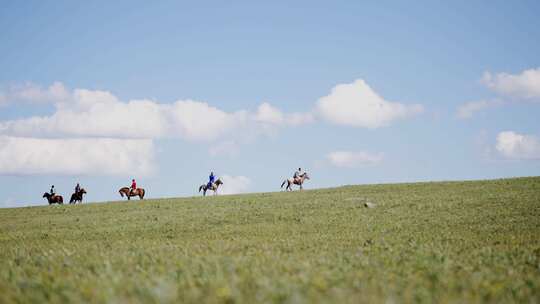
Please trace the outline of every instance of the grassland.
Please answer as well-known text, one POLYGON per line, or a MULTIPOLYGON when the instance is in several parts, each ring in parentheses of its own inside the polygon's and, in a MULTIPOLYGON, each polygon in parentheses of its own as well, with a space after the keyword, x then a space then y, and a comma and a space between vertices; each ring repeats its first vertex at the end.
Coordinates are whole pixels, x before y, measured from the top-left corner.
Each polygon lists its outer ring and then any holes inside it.
POLYGON ((501 303, 540 303, 540 177, 486 181, 353 186, 289 193, 273 193, 197 198, 166 199, 69 206, 49 206, 0 210, 0 303, 84 302, 153 303, 183 302, 192 303, 300 303, 323 302, 344 303, 415 302, 464 303, 478 302, 501 303), (365 208, 365 201, 375 204, 375 208, 365 208))

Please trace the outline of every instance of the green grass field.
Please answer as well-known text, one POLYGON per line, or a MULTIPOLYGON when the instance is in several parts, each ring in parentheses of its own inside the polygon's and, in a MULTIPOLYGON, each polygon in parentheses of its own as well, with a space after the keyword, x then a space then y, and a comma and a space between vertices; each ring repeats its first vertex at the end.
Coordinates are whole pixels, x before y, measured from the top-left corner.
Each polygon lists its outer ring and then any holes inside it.
POLYGON ((324 302, 343 303, 418 302, 461 303, 481 302, 496 303, 540 303, 540 177, 486 181, 353 186, 288 193, 270 193, 199 198, 166 199, 69 206, 50 206, 10 209, 0 209, 0 303, 88 302, 149 303, 185 302, 190 303, 301 303, 324 302), (365 208, 365 202, 377 204, 374 208, 365 208))

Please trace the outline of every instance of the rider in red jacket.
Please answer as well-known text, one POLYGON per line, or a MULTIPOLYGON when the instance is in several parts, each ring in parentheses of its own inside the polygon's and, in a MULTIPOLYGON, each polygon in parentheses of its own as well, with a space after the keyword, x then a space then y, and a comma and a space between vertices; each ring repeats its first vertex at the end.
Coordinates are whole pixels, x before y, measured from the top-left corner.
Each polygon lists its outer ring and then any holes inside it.
POLYGON ((135 179, 132 179, 132 182, 130 190, 131 194, 137 189, 135 188, 137 188, 135 179))

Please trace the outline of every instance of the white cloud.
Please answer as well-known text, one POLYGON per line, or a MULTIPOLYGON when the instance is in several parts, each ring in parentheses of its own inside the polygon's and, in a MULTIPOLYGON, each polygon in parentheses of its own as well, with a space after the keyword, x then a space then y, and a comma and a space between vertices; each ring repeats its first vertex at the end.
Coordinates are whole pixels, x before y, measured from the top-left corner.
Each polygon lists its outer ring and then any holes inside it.
POLYGON ((120 101, 113 95, 108 92, 98 91, 76 90, 72 102, 58 104, 56 112, 50 116, 38 117, 33 117, 0 123, 0 133, 19 136, 62 137, 87 137, 150 138, 178 137, 190 140, 211 140, 246 122, 247 116, 244 112, 227 113, 202 102, 188 100, 184 101, 178 101, 172 104, 162 104, 149 100, 132 100, 126 103, 120 101))
POLYGON ((137 176, 151 174, 154 170, 154 147, 151 140, 118 139, 98 138, 72 139, 43 139, 0 136, 0 174, 26 175, 31 174, 54 174, 77 175, 81 174, 98 175, 124 175, 137 176))
POLYGON ((10 135, 40 137, 80 137, 84 136, 101 137, 144 138, 152 138, 164 135, 166 127, 162 118, 161 111, 155 103, 147 101, 132 101, 128 103, 122 103, 118 102, 110 104, 102 103, 97 100, 94 104, 84 111, 77 108, 82 105, 76 104, 72 107, 65 106, 57 110, 52 116, 38 117, 33 117, 0 123, 0 132, 10 135))
POLYGON ((465 103, 458 107, 457 113, 457 117, 461 119, 467 119, 472 118, 475 112, 478 112, 485 109, 501 105, 503 104, 503 102, 498 100, 486 100, 482 101, 477 101, 465 103))
POLYGON ((308 112, 306 113, 288 113, 286 114, 277 108, 265 102, 260 105, 257 110, 255 114, 255 121, 266 124, 277 126, 285 126, 289 125, 294 126, 311 123, 315 120, 312 114, 308 112))
MULTIPOLYGON (((110 92, 78 89, 68 93, 61 83, 56 83, 47 90, 48 98, 57 95, 58 99, 54 104, 57 110, 50 116, 38 116, 8 121, 0 122, 0 134, 15 136, 46 137, 97 137, 142 138, 150 139, 167 137, 172 138, 181 138, 194 141, 213 141, 227 134, 233 137, 271 133, 281 126, 310 123, 313 119, 310 113, 285 114, 268 103, 262 103, 254 114, 244 110, 233 112, 223 111, 204 102, 189 100, 180 100, 168 105, 149 100, 132 100, 124 103, 110 92)), ((26 91, 27 98, 37 98, 45 94, 39 89, 32 88, 26 91)))
POLYGON ((516 75, 504 73, 500 73, 493 75, 489 72, 485 72, 481 80, 481 82, 490 88, 501 94, 521 98, 540 98, 540 68, 536 69, 532 69, 526 70, 516 75))
POLYGON ((70 98, 70 94, 63 84, 60 82, 56 82, 47 88, 43 88, 40 86, 32 83, 28 83, 17 85, 10 85, 6 92, 2 93, 0 91, 0 104, 4 103, 5 104, 18 101, 22 102, 37 103, 51 103, 64 101, 70 98))
POLYGON ((259 122, 273 124, 278 125, 283 124, 285 119, 283 113, 278 109, 265 102, 261 104, 258 108, 256 113, 255 114, 255 120, 259 122))
POLYGON ((62 108, 69 107, 75 110, 89 110, 93 108, 96 104, 105 105, 114 105, 120 102, 118 98, 108 91, 96 90, 79 89, 75 89, 72 94, 72 97, 69 103, 58 105, 62 108))
POLYGON ((375 154, 367 152, 362 151, 358 152, 344 151, 336 151, 328 154, 327 159, 331 164, 337 167, 348 168, 362 167, 379 164, 383 160, 383 156, 381 153, 375 154))
POLYGON ((376 128, 386 126, 395 120, 407 118, 423 112, 423 107, 417 104, 407 105, 395 102, 390 102, 385 100, 375 92, 371 88, 365 81, 359 79, 354 82, 349 84, 340 84, 334 87, 329 95, 319 99, 316 106, 316 113, 326 120, 333 123, 357 127, 376 128))
POLYGON ((251 180, 247 177, 243 176, 236 176, 224 175, 220 177, 222 178, 223 184, 220 188, 219 193, 222 194, 234 194, 243 193, 247 192, 251 184, 251 180))
POLYGON ((170 106, 166 105, 161 105, 165 110, 163 116, 167 118, 169 127, 168 136, 178 136, 186 139, 195 140, 212 140, 245 124, 247 120, 247 115, 246 111, 240 111, 228 113, 214 107, 209 106, 207 103, 188 100, 186 101, 178 101, 170 106))
POLYGON ((505 131, 498 133, 496 141, 496 149, 500 154, 506 158, 511 159, 520 159, 525 160, 540 159, 540 141, 537 137, 529 135, 524 135, 516 133, 512 131, 505 131))

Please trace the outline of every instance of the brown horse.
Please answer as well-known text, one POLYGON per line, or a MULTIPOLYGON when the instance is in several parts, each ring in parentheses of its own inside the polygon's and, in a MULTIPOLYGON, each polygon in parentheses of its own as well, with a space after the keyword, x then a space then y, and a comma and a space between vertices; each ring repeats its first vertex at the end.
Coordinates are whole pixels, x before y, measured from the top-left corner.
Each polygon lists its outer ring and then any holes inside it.
POLYGON ((307 172, 302 174, 297 178, 292 178, 286 179, 281 185, 281 189, 287 182, 287 186, 285 190, 289 190, 292 191, 292 185, 299 185, 301 191, 303 188, 303 186, 302 186, 305 180, 309 180, 310 179, 308 173, 307 175, 307 172))
POLYGON ((47 198, 49 205, 56 203, 59 204, 63 204, 63 197, 60 195, 52 195, 49 193, 46 192, 43 194, 43 198, 47 198))
POLYGON ((213 190, 214 191, 214 195, 217 195, 217 191, 220 185, 224 184, 223 183, 219 177, 209 188, 207 184, 203 184, 199 187, 199 191, 200 193, 202 189, 203 191, 203 196, 205 196, 207 191, 209 190, 213 190))
POLYGON ((142 188, 137 188, 133 191, 128 187, 122 187, 120 190, 119 188, 119 192, 121 196, 122 197, 126 196, 129 201, 131 196, 138 196, 141 200, 143 199, 145 194, 145 190, 142 188))
POLYGON ((79 192, 77 193, 73 193, 70 199, 70 204, 76 204, 78 200, 81 204, 83 199, 83 194, 85 194, 87 193, 84 188, 81 188, 79 192))

